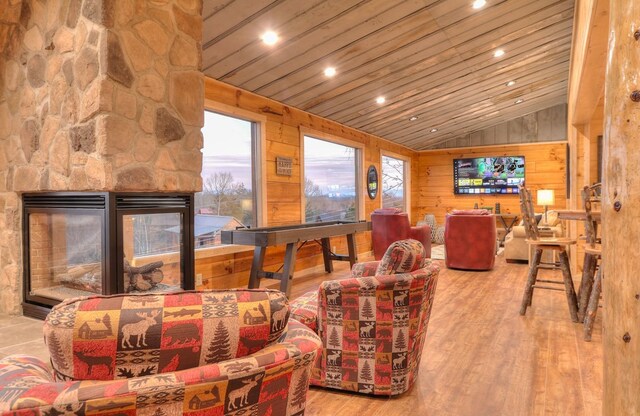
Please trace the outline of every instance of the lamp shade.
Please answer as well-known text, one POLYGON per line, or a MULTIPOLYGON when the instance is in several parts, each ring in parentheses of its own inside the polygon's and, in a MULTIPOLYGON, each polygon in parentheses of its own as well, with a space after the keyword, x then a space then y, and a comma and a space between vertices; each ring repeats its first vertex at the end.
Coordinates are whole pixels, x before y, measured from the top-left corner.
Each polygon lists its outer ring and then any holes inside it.
POLYGON ((538 190, 537 193, 537 205, 545 206, 554 205, 555 203, 555 197, 554 190, 538 190))

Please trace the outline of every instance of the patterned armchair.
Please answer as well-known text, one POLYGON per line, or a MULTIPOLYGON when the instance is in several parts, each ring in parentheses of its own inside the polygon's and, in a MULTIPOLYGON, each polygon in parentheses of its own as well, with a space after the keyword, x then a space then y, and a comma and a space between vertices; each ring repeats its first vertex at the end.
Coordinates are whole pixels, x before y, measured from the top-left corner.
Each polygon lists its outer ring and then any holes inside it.
POLYGON ((434 297, 439 269, 438 263, 426 258, 424 247, 417 240, 402 240, 392 244, 381 260, 356 264, 352 269, 353 278, 323 282, 318 291, 310 292, 292 302, 292 315, 319 334, 323 344, 322 356, 312 371, 310 384, 325 387, 379 395, 398 395, 408 390, 416 379, 434 297))
POLYGON ((304 411, 310 371, 321 345, 317 336, 303 325, 289 318, 289 306, 284 294, 271 290, 227 290, 165 294, 98 296, 68 300, 53 308, 45 322, 45 339, 51 355, 52 374, 47 365, 38 359, 26 356, 10 356, 0 361, 0 414, 5 415, 161 415, 223 415, 247 412, 254 414, 301 415, 304 411))

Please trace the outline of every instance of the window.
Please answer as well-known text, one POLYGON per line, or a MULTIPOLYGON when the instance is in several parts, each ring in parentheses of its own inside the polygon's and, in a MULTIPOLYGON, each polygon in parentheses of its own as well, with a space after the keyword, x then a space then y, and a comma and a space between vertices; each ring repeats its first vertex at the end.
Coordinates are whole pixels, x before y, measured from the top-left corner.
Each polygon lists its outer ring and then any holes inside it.
POLYGON ((221 244, 221 231, 233 229, 240 226, 249 226, 254 227, 258 225, 257 182, 256 168, 257 138, 257 123, 243 119, 212 112, 206 110, 202 129, 204 140, 202 152, 203 156, 202 174, 203 190, 195 195, 195 248, 214 246, 221 244))
POLYGON ((304 135, 304 168, 305 222, 323 222, 343 220, 354 221, 359 220, 359 177, 358 170, 360 165, 359 161, 361 150, 357 148, 335 143, 304 135))
POLYGON ((382 208, 399 208, 405 211, 407 210, 406 197, 406 183, 405 179, 406 167, 407 162, 398 158, 382 155, 382 208))

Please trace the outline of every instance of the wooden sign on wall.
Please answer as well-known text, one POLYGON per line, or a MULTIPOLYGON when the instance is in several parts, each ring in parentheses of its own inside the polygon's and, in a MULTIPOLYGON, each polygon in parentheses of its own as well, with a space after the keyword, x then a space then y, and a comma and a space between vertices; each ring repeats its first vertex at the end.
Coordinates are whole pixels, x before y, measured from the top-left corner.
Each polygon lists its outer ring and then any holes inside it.
POLYGON ((292 158, 286 157, 276 156, 276 174, 286 176, 292 176, 292 158))

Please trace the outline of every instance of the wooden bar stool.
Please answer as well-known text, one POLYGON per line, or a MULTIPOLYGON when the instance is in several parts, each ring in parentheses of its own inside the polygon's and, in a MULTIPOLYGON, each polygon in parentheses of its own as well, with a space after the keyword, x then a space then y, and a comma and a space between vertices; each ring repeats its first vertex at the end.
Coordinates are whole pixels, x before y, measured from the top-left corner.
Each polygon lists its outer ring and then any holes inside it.
POLYGON ((595 319, 599 305, 599 301, 601 292, 603 275, 601 262, 602 256, 601 242, 597 236, 597 223, 594 219, 592 213, 592 204, 599 204, 600 200, 601 184, 596 184, 591 186, 585 186, 582 191, 583 205, 585 209, 585 233, 586 237, 585 252, 585 259, 583 267, 583 275, 580 292, 579 317, 584 323, 584 341, 591 341, 591 336, 595 319))
POLYGON ((572 321, 578 323, 578 304, 571 274, 567 250, 570 245, 576 244, 576 240, 562 237, 552 238, 541 238, 537 225, 530 191, 519 185, 520 202, 527 239, 526 241, 530 248, 535 250, 531 263, 521 305, 520 314, 525 315, 527 307, 531 306, 534 289, 564 290, 561 288, 550 285, 563 285, 567 300, 572 321), (563 281, 538 279, 537 275, 540 269, 562 270, 563 281), (546 249, 558 253, 558 262, 542 262, 542 254, 546 249))

